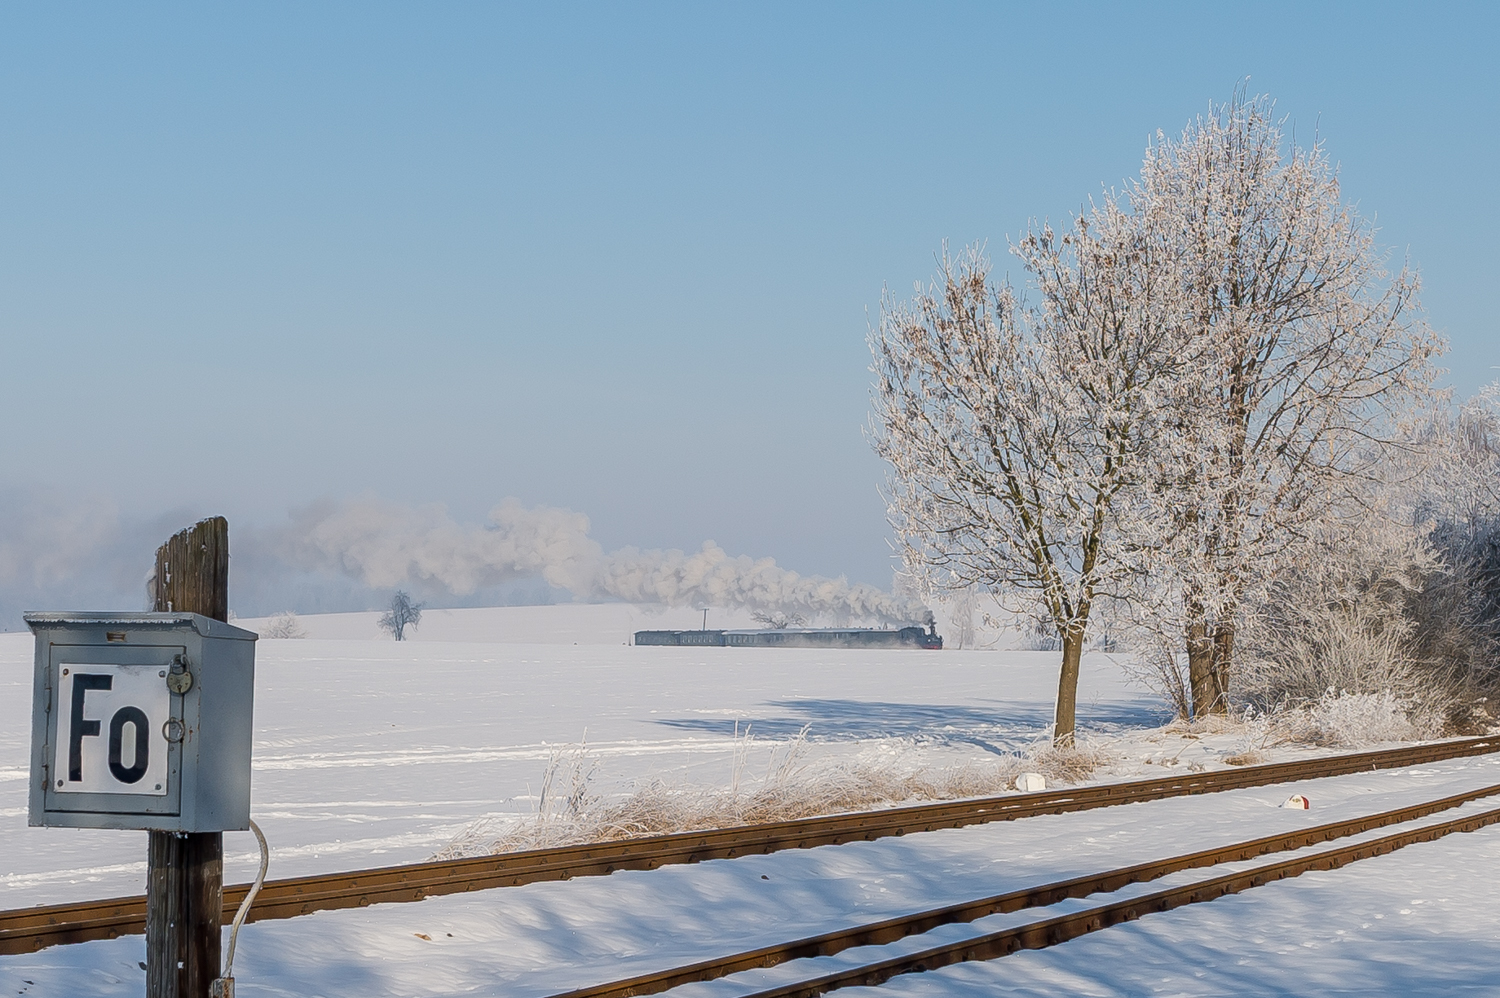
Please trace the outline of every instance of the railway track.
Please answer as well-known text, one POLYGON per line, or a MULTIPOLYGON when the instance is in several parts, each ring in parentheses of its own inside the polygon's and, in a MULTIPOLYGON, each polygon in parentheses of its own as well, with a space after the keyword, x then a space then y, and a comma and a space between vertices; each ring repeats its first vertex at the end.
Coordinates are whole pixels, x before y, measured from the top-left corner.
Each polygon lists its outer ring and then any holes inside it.
MULTIPOLYGON (((270 881, 265 884, 249 916, 251 921, 294 917, 316 911, 420 900, 434 896, 578 877, 833 844, 1130 803, 1407 766, 1500 751, 1500 738, 1478 737, 1403 748, 1323 757, 1317 759, 1034 793, 947 802, 712 830, 270 881)), ((31 952, 48 946, 142 933, 145 925, 145 898, 138 896, 0 911, 0 954, 31 952)), ((224 889, 225 917, 232 916, 248 887, 235 884, 224 889)))
MULTIPOLYGON (((1256 859, 1269 854, 1289 852, 1378 829, 1403 824, 1500 794, 1500 783, 1487 787, 1394 810, 1036 886, 866 924, 562 993, 554 998, 628 998, 659 993, 686 984, 711 980, 748 970, 769 968, 795 960, 830 956, 854 947, 884 945, 949 924, 972 922, 991 915, 1045 907, 1068 899, 1115 892, 1129 885, 1153 881, 1173 873, 1256 859)), ((1215 898, 1316 869, 1331 869, 1420 841, 1430 841, 1455 831, 1470 831, 1500 821, 1500 803, 1487 811, 1447 822, 1410 829, 1376 839, 1099 906, 872 963, 818 975, 808 980, 750 992, 743 998, 808 998, 842 986, 878 984, 902 973, 931 970, 952 963, 1007 955, 1021 948, 1042 948, 1148 913, 1215 898)))

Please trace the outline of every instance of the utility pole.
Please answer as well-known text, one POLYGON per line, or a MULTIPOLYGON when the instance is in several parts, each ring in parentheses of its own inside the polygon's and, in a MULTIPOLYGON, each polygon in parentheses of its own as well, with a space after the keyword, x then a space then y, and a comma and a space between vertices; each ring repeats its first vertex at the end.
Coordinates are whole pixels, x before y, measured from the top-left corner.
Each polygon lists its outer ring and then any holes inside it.
MULTIPOLYGON (((149 830, 147 894, 147 998, 207 998, 211 984, 220 974, 221 954, 223 849, 221 832, 181 833, 149 830)), ((214 516, 176 534, 157 550, 153 591, 155 612, 191 612, 228 622, 228 520, 214 516)))

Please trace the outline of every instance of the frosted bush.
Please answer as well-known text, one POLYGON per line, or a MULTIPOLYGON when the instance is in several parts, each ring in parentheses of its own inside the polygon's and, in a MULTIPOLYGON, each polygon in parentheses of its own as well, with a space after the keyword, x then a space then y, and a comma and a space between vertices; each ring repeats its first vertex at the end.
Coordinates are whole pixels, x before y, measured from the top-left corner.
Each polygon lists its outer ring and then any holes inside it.
POLYGON ((1387 742, 1420 740, 1438 735, 1442 720, 1387 691, 1372 693, 1350 693, 1330 688, 1316 701, 1299 711, 1290 712, 1281 719, 1287 734, 1299 740, 1321 745, 1353 748, 1387 742))
POLYGON ((299 639, 307 637, 306 632, 301 626, 296 613, 291 611, 284 611, 271 617, 261 632, 261 637, 275 639, 299 639))
POLYGON ((1060 649, 1061 645, 1054 627, 1042 621, 1031 621, 1024 631, 1021 638, 1017 644, 1017 648, 1021 650, 1038 651, 1055 651, 1060 649))
POLYGON ((1422 528, 1371 520, 1361 536, 1332 535, 1318 539, 1299 569, 1282 572, 1267 589, 1265 600, 1243 624, 1235 681, 1240 700, 1263 709, 1307 705, 1309 714, 1329 718, 1310 739, 1337 745, 1437 735, 1445 724, 1463 726, 1479 693, 1456 647, 1465 643, 1433 641, 1433 633, 1461 631, 1462 623, 1445 603, 1450 573, 1422 528), (1375 728, 1391 732, 1386 736, 1365 734, 1332 719, 1352 711, 1375 728), (1400 714, 1422 731, 1422 735, 1401 734, 1400 723, 1379 720, 1381 711, 1392 717, 1400 714), (1362 701, 1340 699, 1353 696, 1368 697, 1362 701))

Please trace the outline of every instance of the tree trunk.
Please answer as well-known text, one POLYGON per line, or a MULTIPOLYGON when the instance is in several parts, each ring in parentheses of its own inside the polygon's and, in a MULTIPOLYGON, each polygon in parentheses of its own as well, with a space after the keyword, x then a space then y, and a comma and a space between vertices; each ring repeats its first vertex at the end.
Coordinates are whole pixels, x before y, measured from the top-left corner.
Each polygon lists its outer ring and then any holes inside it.
POLYGON ((1226 621, 1218 624, 1213 632, 1213 649, 1212 678, 1214 698, 1209 707, 1211 713, 1227 715, 1229 708, 1229 684, 1235 634, 1235 625, 1231 622, 1226 621))
POLYGON ((1077 692, 1085 631, 1081 625, 1067 628, 1062 637, 1062 656, 1054 723, 1054 747, 1073 747, 1076 722, 1077 692))
POLYGON ((1188 623, 1185 629, 1185 639, 1188 662, 1190 691, 1192 699, 1192 718, 1197 719, 1205 716, 1213 710, 1213 706, 1219 698, 1216 686, 1214 669, 1215 647, 1201 606, 1189 602, 1188 611, 1188 623))

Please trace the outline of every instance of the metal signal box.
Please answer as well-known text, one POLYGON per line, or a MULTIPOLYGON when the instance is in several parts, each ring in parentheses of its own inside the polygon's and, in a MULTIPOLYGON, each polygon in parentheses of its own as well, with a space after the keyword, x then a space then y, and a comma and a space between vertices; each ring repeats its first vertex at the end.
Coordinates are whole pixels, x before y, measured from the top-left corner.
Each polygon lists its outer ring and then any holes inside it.
POLYGON ((23 615, 35 635, 29 825, 196 832, 248 829, 250 805, 255 633, 192 613, 34 613, 23 615))

